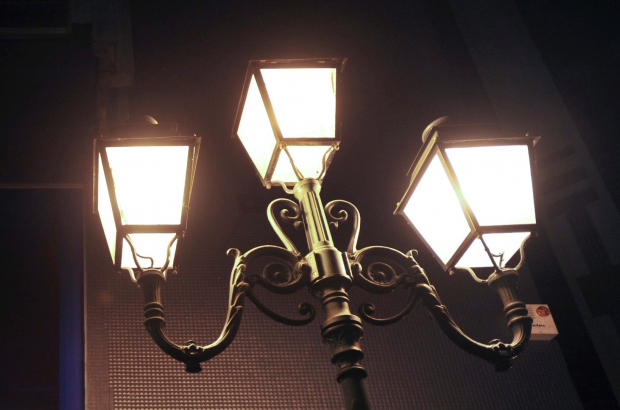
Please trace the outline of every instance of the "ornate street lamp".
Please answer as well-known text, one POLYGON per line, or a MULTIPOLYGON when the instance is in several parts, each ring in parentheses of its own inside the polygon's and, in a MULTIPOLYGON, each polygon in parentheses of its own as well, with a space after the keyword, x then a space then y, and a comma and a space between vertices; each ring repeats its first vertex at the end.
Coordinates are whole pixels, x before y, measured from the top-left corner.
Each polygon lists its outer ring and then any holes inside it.
POLYGON ((98 210, 115 265, 131 271, 145 298, 145 327, 155 342, 165 353, 186 364, 187 372, 200 372, 200 364, 225 350, 233 340, 240 325, 245 295, 264 314, 281 323, 296 326, 308 324, 316 317, 311 304, 300 304, 301 319, 288 318, 270 310, 258 299, 254 289, 258 285, 273 293, 286 294, 305 288, 320 301, 326 317, 321 326, 322 339, 331 349, 332 363, 338 367, 337 380, 342 385, 346 409, 370 409, 365 381, 367 373, 361 362, 364 356, 360 343, 363 333, 362 320, 377 326, 392 324, 404 318, 420 299, 449 338, 466 351, 493 363, 497 370, 506 370, 528 341, 532 325, 524 305, 516 295, 518 268, 506 268, 505 263, 514 252, 516 240, 522 241, 535 225, 531 178, 531 138, 496 139, 489 134, 473 133, 471 128, 430 125, 424 145, 415 162, 412 182, 396 212, 404 214, 444 268, 456 270, 463 264, 476 280, 490 284, 500 295, 514 339, 509 345, 496 340, 484 345, 469 338, 456 325, 411 251, 405 254, 389 247, 372 246, 357 250, 360 214, 354 204, 338 199, 323 206, 320 196, 321 183, 339 141, 337 130, 338 81, 345 59, 317 59, 309 60, 263 60, 250 62, 233 134, 239 136, 263 184, 268 188, 277 181, 296 201, 285 198, 275 199, 267 208, 268 219, 284 246, 263 245, 244 253, 234 248, 228 252, 236 258, 231 272, 228 313, 220 338, 206 347, 192 341, 177 345, 164 334, 165 320, 160 294, 174 250, 175 238, 183 237, 199 139, 178 137, 131 140, 96 140, 98 210), (392 317, 376 317, 373 304, 361 304, 356 315, 351 312, 348 291, 353 285, 375 294, 387 294, 400 287, 410 292, 405 308, 392 317), (163 159, 174 157, 187 166, 174 172, 182 182, 168 181, 165 175, 155 176, 153 182, 145 181, 150 172, 144 171, 145 179, 126 188, 122 177, 139 175, 143 168, 154 170, 163 159), (335 248, 329 227, 351 222, 353 232, 346 251, 335 248), (305 228, 308 252, 301 252, 280 227, 280 221, 305 228), (134 238, 138 233, 167 234, 168 245, 139 246, 134 238), (124 204, 125 195, 141 200, 140 221, 135 223, 124 204), (486 280, 479 279, 470 267, 493 265, 496 271, 486 280), (488 193, 475 191, 475 179, 492 169, 495 179, 486 176, 488 193), (116 157, 115 148, 137 148, 130 157, 116 157), (162 209, 161 197, 174 194, 183 201, 173 201, 162 209), (173 156, 167 149, 181 147, 185 150, 173 156), (497 234, 507 234, 510 240, 495 240, 497 234), (483 171, 466 170, 470 165, 483 167, 483 171), (141 266, 142 260, 151 260, 150 268, 141 266), (497 214, 487 212, 498 205, 501 209, 497 214), (153 205, 158 216, 149 217, 153 205), (480 245, 489 262, 481 257, 480 245), (516 177, 517 185, 506 177, 516 177), (432 189, 436 184, 440 194, 432 189))

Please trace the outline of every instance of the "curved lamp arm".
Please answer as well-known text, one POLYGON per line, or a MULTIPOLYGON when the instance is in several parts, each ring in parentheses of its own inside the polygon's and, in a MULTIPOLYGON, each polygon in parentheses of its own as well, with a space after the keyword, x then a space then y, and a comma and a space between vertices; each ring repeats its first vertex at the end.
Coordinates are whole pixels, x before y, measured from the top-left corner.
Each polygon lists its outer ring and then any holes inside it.
POLYGON ((410 292, 405 306, 401 311, 390 317, 380 318, 375 316, 375 306, 370 303, 362 303, 358 309, 359 316, 371 325, 387 325, 400 321, 412 310, 418 300, 422 301, 448 338, 465 351, 494 364, 497 371, 504 371, 512 366, 512 360, 524 349, 531 335, 532 319, 528 317, 525 304, 519 300, 517 293, 518 270, 524 260, 524 241, 521 246, 521 261, 515 269, 499 269, 486 280, 479 279, 471 269, 466 269, 478 283, 485 283, 498 292, 504 306, 504 311, 514 339, 508 344, 496 339, 484 344, 473 340, 462 331, 441 301, 435 288, 430 283, 425 273, 414 258, 416 251, 411 251, 405 254, 389 247, 372 246, 359 250, 355 250, 359 229, 359 213, 354 205, 345 201, 332 201, 326 207, 326 215, 336 228, 340 222, 346 222, 350 213, 353 217, 353 230, 348 251, 354 285, 370 293, 383 294, 392 292, 401 286, 410 292), (335 214, 336 207, 342 209, 335 214))
POLYGON ((209 345, 201 346, 190 340, 184 345, 180 345, 170 340, 164 332, 165 324, 163 306, 161 302, 161 288, 166 278, 160 270, 149 269, 140 273, 137 279, 138 285, 142 289, 145 300, 144 314, 145 318, 145 326, 152 339, 166 354, 186 364, 186 368, 188 372, 196 373, 201 371, 200 363, 209 360, 222 352, 228 347, 235 337, 240 324, 243 308, 244 296, 250 286, 245 282, 246 259, 237 249, 231 249, 227 254, 235 256, 235 262, 231 274, 230 283, 228 312, 224 327, 218 339, 209 345))
POLYGON ((378 318, 374 316, 375 308, 370 302, 359 305, 358 314, 367 322, 374 325, 389 325, 402 319, 411 311, 417 300, 421 300, 448 338, 462 349, 471 354, 493 363, 497 372, 509 369, 512 365, 511 361, 524 349, 531 335, 532 319, 528 317, 525 304, 519 300, 517 293, 518 273, 516 269, 504 269, 494 273, 487 279, 479 282, 485 283, 498 292, 504 306, 504 311, 514 339, 508 344, 495 339, 486 344, 475 341, 463 332, 451 316, 446 306, 442 304, 435 287, 431 285, 424 271, 415 260, 413 256, 415 251, 410 251, 406 255, 394 249, 380 246, 371 246, 355 252, 351 258, 354 285, 370 293, 383 294, 391 292, 401 286, 411 292, 404 308, 394 316, 386 318, 378 318), (365 259, 378 260, 367 265, 365 259))
POLYGON ((506 269, 493 273, 486 282, 498 292, 504 306, 504 312, 513 335, 513 340, 509 345, 496 339, 491 341, 487 344, 480 343, 472 339, 463 332, 453 319, 448 311, 446 306, 442 304, 435 288, 430 283, 423 269, 416 264, 414 268, 414 288, 425 306, 437 322, 444 333, 459 347, 467 352, 495 364, 496 371, 506 371, 512 366, 512 361, 525 347, 531 335, 532 319, 527 316, 527 310, 525 304, 519 300, 517 293, 518 272, 513 269, 506 269))
POLYGON ((165 276, 161 270, 149 269, 141 271, 137 276, 138 285, 143 291, 145 302, 144 312, 146 329, 156 344, 168 355, 186 364, 186 371, 194 373, 201 372, 200 363, 208 360, 223 352, 232 342, 240 325, 245 295, 264 313, 273 319, 282 323, 297 326, 304 325, 311 322, 315 316, 314 307, 304 302, 299 307, 299 313, 307 316, 302 319, 291 319, 273 312, 258 300, 252 289, 257 283, 273 292, 283 294, 295 292, 309 283, 310 275, 307 265, 300 261, 300 257, 288 249, 268 245, 255 248, 242 255, 238 249, 230 249, 227 254, 235 256, 235 262, 231 273, 228 312, 224 327, 218 339, 209 345, 202 346, 191 340, 182 345, 177 344, 169 339, 164 330, 166 324, 161 299, 161 289, 165 281, 165 276), (262 257, 276 258, 279 262, 266 264, 261 275, 255 274, 247 275, 246 270, 253 261, 262 257), (285 267, 283 271, 269 271, 272 266, 285 267))

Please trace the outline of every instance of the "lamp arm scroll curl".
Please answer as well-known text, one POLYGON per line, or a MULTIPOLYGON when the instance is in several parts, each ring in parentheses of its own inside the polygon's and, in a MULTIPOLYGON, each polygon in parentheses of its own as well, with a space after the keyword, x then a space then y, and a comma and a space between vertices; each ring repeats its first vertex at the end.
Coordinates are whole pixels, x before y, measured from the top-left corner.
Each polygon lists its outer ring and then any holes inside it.
POLYGON ((292 252, 292 253, 299 257, 301 254, 293 243, 283 230, 277 220, 277 216, 274 208, 276 204, 284 204, 285 208, 280 211, 280 216, 284 222, 293 224, 297 228, 302 224, 301 217, 301 212, 299 206, 294 202, 286 198, 277 198, 268 205, 267 212, 268 221, 269 221, 274 231, 278 236, 288 251, 292 252), (291 215, 290 209, 294 213, 291 215))
POLYGON ((145 302, 144 312, 146 329, 153 340, 165 353, 177 360, 185 363, 187 372, 196 373, 201 371, 200 363, 208 360, 223 352, 233 341, 240 325, 243 309, 244 297, 250 285, 245 280, 246 263, 243 255, 236 249, 230 249, 227 254, 235 256, 235 262, 231 273, 229 295, 229 305, 225 324, 217 340, 207 346, 200 346, 191 340, 182 345, 177 344, 169 339, 164 330, 166 323, 164 317, 164 312, 161 300, 161 289, 165 280, 164 276, 161 271, 153 270, 148 270, 141 273, 137 283, 143 291, 145 302))
POLYGON ((392 248, 380 246, 371 246, 355 252, 352 257, 352 272, 354 285, 370 293, 383 294, 391 292, 402 286, 410 291, 405 307, 392 317, 379 318, 374 315, 376 309, 373 303, 362 303, 357 310, 360 317, 372 325, 381 326, 389 325, 397 322, 404 318, 414 307, 418 299, 413 283, 412 267, 415 262, 412 257, 392 248), (371 263, 364 269, 363 258, 379 258, 380 260, 371 263))
POLYGON ((357 252, 356 248, 360 230, 360 213, 356 206, 347 201, 341 200, 334 200, 325 205, 325 213, 330 225, 335 228, 339 228, 340 224, 348 221, 350 216, 352 220, 351 236, 348 244, 347 251, 348 255, 352 256, 357 252), (337 214, 334 214, 334 210, 338 210, 337 214))
POLYGON ((266 257, 276 262, 265 263, 260 273, 253 273, 246 276, 249 284, 249 288, 246 293, 249 300, 263 313, 275 321, 292 326, 301 326, 312 322, 317 314, 314 308, 310 303, 301 303, 298 307, 299 314, 306 317, 299 319, 295 319, 284 316, 273 311, 260 301, 254 291, 255 286, 259 285, 270 292, 278 294, 291 294, 307 286, 311 280, 311 269, 304 259, 290 250, 270 245, 266 245, 255 248, 245 254, 246 267, 255 259, 262 257, 266 257))
POLYGON ((512 361, 525 347, 531 335, 532 319, 527 316, 527 310, 524 303, 519 300, 516 293, 518 274, 515 270, 507 269, 491 275, 488 280, 489 285, 496 290, 502 300, 509 327, 513 334, 513 341, 507 345, 496 338, 485 345, 472 339, 463 332, 451 316, 446 306, 442 304, 435 287, 431 285, 424 271, 416 264, 416 272, 414 276, 415 289, 422 302, 439 325, 441 329, 452 342, 465 351, 494 364, 496 371, 507 371, 512 365, 512 361))

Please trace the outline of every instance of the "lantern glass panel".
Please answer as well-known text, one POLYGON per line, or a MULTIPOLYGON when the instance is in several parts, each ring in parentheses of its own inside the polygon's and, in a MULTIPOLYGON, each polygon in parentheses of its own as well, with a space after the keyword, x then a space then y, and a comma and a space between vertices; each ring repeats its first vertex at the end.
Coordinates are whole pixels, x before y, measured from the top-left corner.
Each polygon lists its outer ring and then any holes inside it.
POLYGON ((533 194, 530 160, 528 146, 524 145, 503 145, 499 146, 477 147, 446 148, 446 153, 459 182, 463 196, 471 208, 480 226, 500 225, 531 224, 536 224, 533 194))
POLYGON ((335 138, 336 92, 336 68, 262 68, 261 73, 283 138, 335 138))
POLYGON ((186 180, 189 146, 132 146, 130 147, 107 147, 106 150, 114 182, 114 187, 120 212, 122 225, 179 225, 181 221, 186 180))
POLYGON ((264 178, 266 173, 277 142, 263 101, 255 78, 252 75, 237 133, 241 141, 256 167, 260 175, 264 178))
POLYGON ((113 262, 115 262, 116 245, 116 226, 105 174, 103 168, 101 157, 99 154, 98 168, 97 193, 97 206, 104 233, 112 258, 113 262))
POLYGON ((415 189, 404 209, 404 213, 444 264, 448 262, 471 231, 461 205, 438 155, 435 155, 415 189))
MULTIPOLYGON (((293 159, 295 165, 304 177, 309 178, 318 178, 322 168, 323 157, 330 148, 330 146, 292 146, 288 145, 287 149, 293 159)), ((271 179, 274 181, 281 181, 292 184, 296 183, 298 179, 294 172, 287 154, 281 150, 275 170, 271 179)))
MULTIPOLYGON (((177 235, 174 233, 135 233, 128 234, 133 244, 137 254, 145 257, 149 257, 153 258, 153 268, 161 268, 165 264, 168 246, 172 239, 177 235)), ((124 238, 123 244, 121 267, 125 268, 137 269, 129 243, 124 238)), ((173 263, 176 251, 178 240, 173 243, 170 252, 170 266, 173 263)), ((138 261, 142 268, 148 268, 151 260, 138 257, 138 261)))
MULTIPOLYGON (((515 232, 511 233, 499 233, 487 234, 481 235, 493 255, 498 255, 503 254, 500 264, 500 257, 494 257, 496 264, 501 267, 518 251, 522 243, 530 234, 530 232, 515 232)), ((469 248, 455 266, 460 266, 473 268, 484 267, 493 267, 492 263, 480 239, 475 239, 469 248)))

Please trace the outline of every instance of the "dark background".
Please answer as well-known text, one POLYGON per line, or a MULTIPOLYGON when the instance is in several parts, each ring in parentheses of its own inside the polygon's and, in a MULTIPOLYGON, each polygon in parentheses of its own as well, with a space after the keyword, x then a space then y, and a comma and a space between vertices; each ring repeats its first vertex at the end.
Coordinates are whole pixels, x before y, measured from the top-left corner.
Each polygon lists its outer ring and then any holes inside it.
MULTIPOLYGON (((224 312, 228 269, 232 262, 223 256, 226 248, 239 247, 243 252, 258 245, 278 243, 263 214, 270 200, 284 195, 280 189, 266 190, 261 186, 239 141, 230 137, 248 59, 348 56, 342 84, 342 144, 326 177, 322 194, 325 203, 338 197, 357 204, 362 215, 360 247, 379 244, 403 250, 420 248, 419 260, 465 330, 483 342, 506 334, 498 300, 465 278, 444 276, 403 222, 391 214, 409 181, 405 175, 420 145, 420 133, 432 120, 448 114, 456 124, 498 120, 447 1, 417 1, 406 3, 342 2, 132 2, 130 6, 119 0, 112 9, 101 2, 1 2, 0 79, 1 179, 4 215, 15 224, 25 224, 15 235, 60 246, 57 235, 43 229, 38 219, 13 217, 17 209, 28 209, 64 227, 54 206, 35 207, 36 201, 56 201, 40 193, 36 200, 13 193, 21 185, 78 184, 85 198, 89 198, 93 139, 110 124, 149 114, 162 123, 176 122, 181 133, 202 135, 203 143, 192 203, 185 261, 178 276, 170 280, 164 296, 172 335, 205 343, 216 337, 224 312), (49 34, 34 34, 19 29, 45 26, 59 29, 49 34), (115 65, 109 62, 110 49, 118 53, 115 65), (118 51, 119 44, 130 44, 132 50, 118 51)), ((98 221, 89 214, 88 199, 65 198, 68 208, 83 203, 87 224, 86 316, 87 366, 86 398, 90 408, 127 408, 164 406, 230 408, 306 408, 339 408, 341 399, 316 324, 293 330, 270 322, 249 306, 238 340, 198 376, 183 375, 181 367, 155 349, 141 327, 140 294, 128 278, 113 274, 98 221)), ((372 396, 378 408, 571 408, 576 405, 571 379, 585 408, 619 408, 546 236, 545 231, 528 246, 528 272, 524 272, 524 301, 549 303, 561 333, 553 343, 533 342, 509 375, 495 375, 489 367, 455 348, 420 311, 386 331, 368 326, 365 341, 372 396), (552 378, 548 387, 530 391, 533 378, 552 378)), ((518 10, 616 205, 620 202, 618 129, 619 83, 616 79, 619 55, 618 3, 610 1, 518 1, 518 10)), ((617 283, 611 280, 605 290, 611 297, 601 297, 601 288, 591 284, 592 309, 612 313, 618 331, 617 283)), ((44 305, 25 303, 23 310, 51 307, 47 325, 53 330, 61 307, 53 291, 44 305)), ((41 260, 53 259, 47 245, 24 247, 2 247, 8 256, 27 248, 41 260)), ((14 316, 30 326, 35 341, 55 337, 24 315, 14 316)), ((42 271, 36 264, 21 263, 15 268, 31 279, 42 271)), ((11 282, 3 292, 23 295, 23 284, 11 282)), ((8 362, 11 369, 35 366, 41 358, 32 353, 32 364, 8 362)), ((58 383, 54 366, 48 366, 45 379, 58 383)), ((401 300, 383 300, 385 309, 397 309, 401 300)), ((286 306, 311 298, 303 294, 286 306)), ((535 135, 541 130, 522 129, 535 135)))
POLYGON ((0 330, 1 363, 0 382, 0 409, 29 409, 78 408, 83 402, 83 330, 82 323, 83 241, 83 215, 82 190, 75 189, 2 189, 0 195, 2 236, 1 245, 4 271, 2 288, 0 330))

